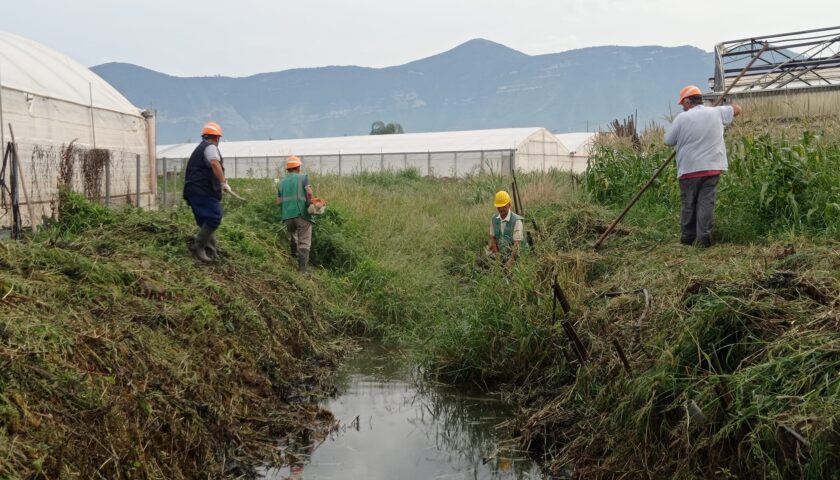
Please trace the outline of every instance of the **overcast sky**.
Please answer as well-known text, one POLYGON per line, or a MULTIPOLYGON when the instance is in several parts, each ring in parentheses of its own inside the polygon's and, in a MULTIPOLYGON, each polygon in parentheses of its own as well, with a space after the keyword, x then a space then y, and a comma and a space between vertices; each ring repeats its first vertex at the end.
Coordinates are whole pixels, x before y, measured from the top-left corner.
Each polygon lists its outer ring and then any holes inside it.
POLYGON ((177 76, 216 75, 242 76, 292 68, 332 65, 393 66, 439 53, 473 38, 485 38, 533 55, 600 45, 693 45, 708 51, 719 41, 840 24, 840 0, 805 0, 784 3, 765 0, 401 0, 164 0, 5 0, 0 15, 0 29, 35 39, 89 66, 112 61, 128 62, 177 76))

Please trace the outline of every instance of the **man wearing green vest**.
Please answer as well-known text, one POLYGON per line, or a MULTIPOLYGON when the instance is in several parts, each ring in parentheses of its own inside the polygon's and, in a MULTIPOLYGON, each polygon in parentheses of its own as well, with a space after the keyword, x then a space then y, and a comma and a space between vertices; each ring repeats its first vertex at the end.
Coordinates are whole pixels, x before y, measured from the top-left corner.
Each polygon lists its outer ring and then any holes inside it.
POLYGON ((292 256, 297 258, 299 272, 306 273, 311 244, 313 220, 308 212, 307 208, 313 197, 312 188, 306 175, 300 173, 301 161, 297 156, 292 155, 287 158, 286 167, 287 173, 279 185, 276 200, 276 204, 281 206, 281 219, 286 226, 289 237, 292 256))
POLYGON ((499 214, 492 216, 489 232, 489 249, 496 254, 504 266, 505 270, 509 272, 512 268, 519 253, 521 242, 523 238, 523 218, 511 211, 511 196, 505 191, 498 191, 495 196, 494 204, 499 214))

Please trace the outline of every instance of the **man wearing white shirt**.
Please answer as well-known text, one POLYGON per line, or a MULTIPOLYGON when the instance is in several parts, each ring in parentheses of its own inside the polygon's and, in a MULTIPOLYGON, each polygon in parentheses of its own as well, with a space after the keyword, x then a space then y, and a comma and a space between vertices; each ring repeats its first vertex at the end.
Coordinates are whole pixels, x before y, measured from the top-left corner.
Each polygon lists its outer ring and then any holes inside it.
POLYGON ((681 90, 679 100, 683 110, 666 130, 664 141, 666 145, 675 146, 677 151, 677 164, 682 206, 681 213, 681 235, 680 242, 685 245, 697 244, 701 248, 709 247, 712 242, 712 232, 716 189, 720 174, 728 169, 728 165, 724 137, 724 127, 732 122, 742 111, 739 105, 712 107, 704 107, 702 93, 698 87, 690 85, 681 90))
POLYGON ((523 218, 511 211, 511 196, 505 191, 500 191, 496 193, 494 204, 498 213, 492 217, 489 230, 489 249, 497 255, 503 263, 505 270, 510 271, 519 253, 520 245, 523 238, 523 218))

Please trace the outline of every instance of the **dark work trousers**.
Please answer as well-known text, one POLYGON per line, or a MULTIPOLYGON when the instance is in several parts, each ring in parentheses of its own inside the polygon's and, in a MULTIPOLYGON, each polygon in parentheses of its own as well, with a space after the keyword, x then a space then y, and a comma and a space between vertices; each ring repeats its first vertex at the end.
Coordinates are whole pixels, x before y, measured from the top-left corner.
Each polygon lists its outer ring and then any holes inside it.
POLYGON ((696 241, 698 246, 707 247, 711 245, 711 240, 716 192, 716 187, 719 179, 719 175, 679 180, 682 206, 681 215, 681 237, 680 242, 687 245, 691 245, 696 241))

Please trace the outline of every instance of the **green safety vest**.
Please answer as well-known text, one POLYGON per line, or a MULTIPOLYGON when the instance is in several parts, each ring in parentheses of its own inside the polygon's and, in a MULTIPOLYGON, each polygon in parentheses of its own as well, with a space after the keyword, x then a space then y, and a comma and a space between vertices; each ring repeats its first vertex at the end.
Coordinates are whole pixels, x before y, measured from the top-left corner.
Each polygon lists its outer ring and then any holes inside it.
MULTIPOLYGON (((509 214, 510 218, 503 233, 501 230, 501 219, 499 215, 494 215, 492 219, 494 234, 500 253, 505 256, 509 255, 513 245, 513 234, 515 225, 518 220, 522 220, 524 223, 524 218, 511 211, 509 214)), ((520 242, 520 252, 523 246, 522 242, 520 242)))
POLYGON ((311 222, 313 221, 310 215, 307 211, 307 202, 306 193, 303 185, 308 176, 298 173, 288 173, 281 182, 278 188, 278 195, 281 199, 281 220, 283 221, 299 217, 301 217, 311 222))

